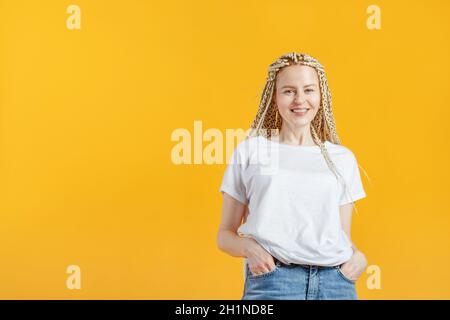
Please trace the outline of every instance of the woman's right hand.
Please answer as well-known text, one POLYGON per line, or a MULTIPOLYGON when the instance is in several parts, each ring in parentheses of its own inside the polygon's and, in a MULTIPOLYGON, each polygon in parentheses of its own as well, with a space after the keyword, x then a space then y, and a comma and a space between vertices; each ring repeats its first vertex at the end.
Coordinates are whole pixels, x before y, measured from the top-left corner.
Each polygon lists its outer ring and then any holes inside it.
POLYGON ((259 275, 270 272, 276 268, 275 264, 274 259, 270 253, 265 250, 257 241, 252 238, 245 238, 248 239, 246 246, 246 257, 248 260, 248 265, 252 275, 259 275))

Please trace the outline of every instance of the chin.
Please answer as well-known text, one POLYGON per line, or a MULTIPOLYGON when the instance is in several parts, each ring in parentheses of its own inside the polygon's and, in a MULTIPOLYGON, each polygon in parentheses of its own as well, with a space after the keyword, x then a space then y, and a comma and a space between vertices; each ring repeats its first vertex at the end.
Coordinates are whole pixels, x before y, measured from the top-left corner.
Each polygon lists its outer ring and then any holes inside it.
POLYGON ((312 119, 295 119, 294 117, 293 122, 294 124, 303 126, 311 123, 312 119))

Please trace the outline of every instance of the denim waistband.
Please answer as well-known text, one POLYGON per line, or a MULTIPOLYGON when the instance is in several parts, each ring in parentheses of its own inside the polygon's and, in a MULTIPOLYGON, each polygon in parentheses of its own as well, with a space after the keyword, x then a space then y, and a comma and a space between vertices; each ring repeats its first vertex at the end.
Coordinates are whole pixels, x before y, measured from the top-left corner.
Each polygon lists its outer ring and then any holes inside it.
MULTIPOLYGON (((326 269, 339 268, 340 266, 341 265, 329 266, 311 265, 306 264, 302 264, 290 263, 289 266, 298 266, 309 269, 326 269)), ((289 264, 286 264, 277 259, 278 258, 273 257, 275 264, 279 266, 282 265, 288 266, 287 265, 289 264)))

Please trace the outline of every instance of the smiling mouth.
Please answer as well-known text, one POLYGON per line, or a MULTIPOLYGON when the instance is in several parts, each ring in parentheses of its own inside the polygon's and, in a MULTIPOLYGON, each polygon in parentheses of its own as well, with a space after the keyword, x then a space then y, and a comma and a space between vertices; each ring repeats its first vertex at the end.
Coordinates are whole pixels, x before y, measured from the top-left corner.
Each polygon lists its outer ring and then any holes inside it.
POLYGON ((303 115, 307 113, 310 109, 311 108, 294 108, 290 109, 292 113, 299 115, 303 115))

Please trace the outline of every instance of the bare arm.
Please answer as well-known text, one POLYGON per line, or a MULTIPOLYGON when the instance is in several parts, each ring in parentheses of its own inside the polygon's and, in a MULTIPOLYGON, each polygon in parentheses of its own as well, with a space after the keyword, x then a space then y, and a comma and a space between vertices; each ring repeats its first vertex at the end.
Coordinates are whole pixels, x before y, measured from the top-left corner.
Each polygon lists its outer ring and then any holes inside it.
POLYGON ((251 274, 260 274, 268 272, 274 269, 275 266, 273 258, 266 250, 259 245, 257 241, 252 238, 246 237, 242 237, 237 234, 237 230, 241 223, 242 218, 246 217, 248 210, 247 206, 241 203, 226 193, 223 193, 223 201, 222 216, 216 241, 219 249, 235 257, 247 257, 251 274))
POLYGON ((248 209, 247 206, 238 201, 226 193, 224 193, 223 198, 222 215, 218 233, 217 234, 216 242, 219 249, 235 257, 246 257, 249 238, 240 237, 237 233, 237 230, 240 225, 242 220, 248 209))
POLYGON ((367 261, 364 254, 359 250, 351 240, 351 226, 352 214, 354 203, 351 203, 340 206, 340 215, 342 228, 347 235, 350 240, 352 244, 353 254, 350 260, 342 264, 341 270, 348 278, 356 281, 365 269, 367 265, 367 261))
POLYGON ((351 240, 351 230, 352 214, 354 203, 352 202, 347 204, 340 206, 340 215, 342 228, 347 235, 350 240, 352 244, 352 248, 354 253, 358 250, 354 243, 351 240))

